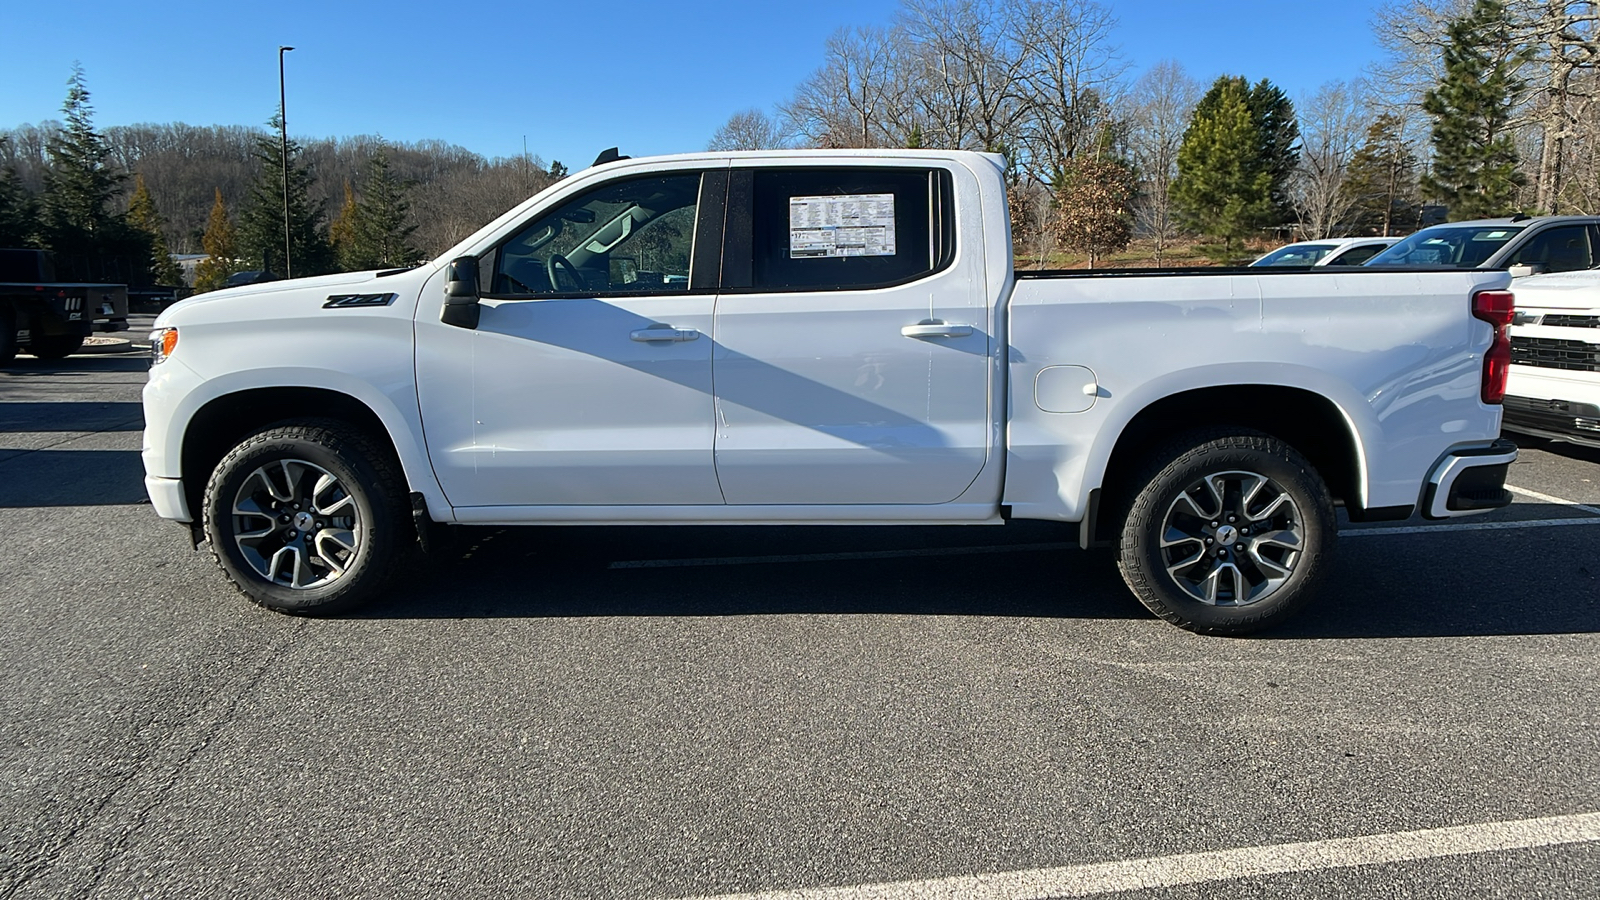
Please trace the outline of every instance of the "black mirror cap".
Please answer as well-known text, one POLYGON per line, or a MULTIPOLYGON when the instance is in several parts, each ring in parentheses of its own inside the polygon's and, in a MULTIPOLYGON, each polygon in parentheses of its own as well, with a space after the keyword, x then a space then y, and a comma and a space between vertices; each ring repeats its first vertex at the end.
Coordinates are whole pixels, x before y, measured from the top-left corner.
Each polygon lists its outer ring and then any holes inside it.
POLYGON ((481 309, 479 304, 478 261, 476 257, 466 256, 450 261, 447 270, 446 297, 441 313, 441 322, 452 326, 475 330, 479 324, 481 309))

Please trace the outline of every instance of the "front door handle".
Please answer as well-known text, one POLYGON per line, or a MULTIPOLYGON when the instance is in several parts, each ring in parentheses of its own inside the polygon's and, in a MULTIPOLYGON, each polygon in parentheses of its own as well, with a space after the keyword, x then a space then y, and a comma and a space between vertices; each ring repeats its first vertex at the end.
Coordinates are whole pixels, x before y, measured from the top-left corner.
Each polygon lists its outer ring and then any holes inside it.
POLYGON ((632 331, 629 336, 633 341, 642 342, 681 342, 697 340, 701 333, 695 328, 677 328, 667 325, 658 324, 632 331))
POLYGON ((963 324, 952 324, 934 320, 929 320, 916 324, 902 327, 901 335, 914 338, 933 337, 965 337, 971 335, 973 331, 972 326, 963 324))

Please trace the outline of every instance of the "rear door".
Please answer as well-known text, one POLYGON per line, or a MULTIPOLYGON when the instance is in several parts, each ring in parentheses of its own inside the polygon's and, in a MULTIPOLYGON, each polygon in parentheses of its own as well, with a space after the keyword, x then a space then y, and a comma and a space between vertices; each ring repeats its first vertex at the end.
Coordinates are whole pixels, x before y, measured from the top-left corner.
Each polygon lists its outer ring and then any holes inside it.
POLYGON ((989 436, 989 336, 981 248, 956 246, 955 197, 977 196, 976 182, 956 190, 957 179, 972 179, 960 168, 900 166, 756 167, 730 170, 729 212, 720 292, 715 313, 716 473, 728 504, 935 504, 953 501, 972 483, 985 463, 989 436))

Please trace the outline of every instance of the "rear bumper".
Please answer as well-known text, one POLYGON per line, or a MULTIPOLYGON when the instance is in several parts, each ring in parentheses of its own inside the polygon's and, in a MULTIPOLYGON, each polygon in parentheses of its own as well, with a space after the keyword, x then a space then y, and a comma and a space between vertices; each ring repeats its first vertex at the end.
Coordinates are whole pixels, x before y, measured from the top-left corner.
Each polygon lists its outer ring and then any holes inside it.
POLYGON ((1511 503, 1512 497, 1504 484, 1509 465, 1516 460, 1518 450, 1512 442, 1502 439, 1486 447, 1454 450, 1442 457, 1435 465, 1424 491, 1422 510, 1424 517, 1430 519, 1443 519, 1475 514, 1505 507, 1511 503))

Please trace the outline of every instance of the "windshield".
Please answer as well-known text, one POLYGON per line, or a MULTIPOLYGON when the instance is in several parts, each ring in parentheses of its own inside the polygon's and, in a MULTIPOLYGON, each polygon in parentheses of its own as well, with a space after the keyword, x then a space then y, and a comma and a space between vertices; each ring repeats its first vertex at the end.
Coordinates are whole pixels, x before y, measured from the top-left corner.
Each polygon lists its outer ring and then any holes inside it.
POLYGON ((1367 266, 1435 266, 1465 268, 1473 268, 1482 264, 1524 228, 1519 225, 1489 225, 1485 226, 1437 226, 1422 230, 1398 242, 1367 262, 1367 266))
POLYGON ((1276 250, 1260 258, 1250 265, 1259 266, 1310 267, 1334 249, 1336 245, 1330 244, 1292 244, 1276 250))

